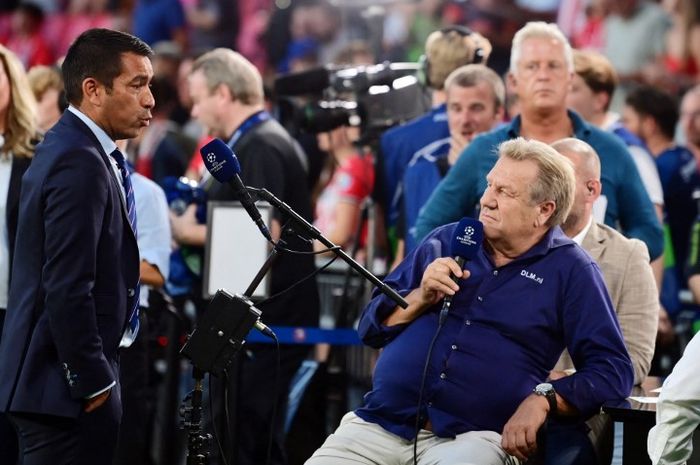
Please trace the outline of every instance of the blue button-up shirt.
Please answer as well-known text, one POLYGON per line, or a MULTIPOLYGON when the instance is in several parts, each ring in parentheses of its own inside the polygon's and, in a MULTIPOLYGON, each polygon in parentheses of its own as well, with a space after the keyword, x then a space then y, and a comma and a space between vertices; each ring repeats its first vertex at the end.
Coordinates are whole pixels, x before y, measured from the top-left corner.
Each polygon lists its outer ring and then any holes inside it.
MULTIPOLYGON (((422 412, 430 419, 433 432, 440 437, 451 437, 467 431, 489 430, 501 433, 506 422, 538 383, 545 381, 564 348, 568 348, 578 370, 575 374, 552 382, 557 392, 586 416, 596 412, 605 400, 626 398, 633 384, 633 369, 600 270, 593 260, 557 227, 550 230, 541 241, 520 257, 504 266, 496 268, 483 246, 474 260, 466 264, 471 276, 462 282, 432 353, 424 390, 422 412)), ((356 411, 358 416, 406 439, 413 438, 420 383, 428 347, 437 327, 441 301, 411 323, 386 327, 382 323, 395 307, 393 301, 376 292, 360 319, 359 333, 365 343, 383 349, 376 366, 372 389, 365 397, 364 405, 356 411)), ((436 229, 387 278, 386 283, 404 296, 419 286, 425 267, 439 257, 448 256, 455 223, 436 229)))
MULTIPOLYGON (((645 189, 635 164, 623 142, 615 136, 587 123, 576 112, 569 111, 568 115, 571 121, 576 138, 583 140, 593 147, 600 156, 602 193, 606 198, 605 224, 621 230, 626 236, 637 238, 646 243, 651 259, 657 258, 663 252, 663 232, 650 199, 645 189)), ((496 162, 498 144, 520 136, 521 117, 516 117, 511 123, 476 137, 467 147, 423 208, 416 223, 416 235, 419 239, 424 237, 434 228, 460 219, 464 216, 472 215, 486 187, 486 176, 496 162)))

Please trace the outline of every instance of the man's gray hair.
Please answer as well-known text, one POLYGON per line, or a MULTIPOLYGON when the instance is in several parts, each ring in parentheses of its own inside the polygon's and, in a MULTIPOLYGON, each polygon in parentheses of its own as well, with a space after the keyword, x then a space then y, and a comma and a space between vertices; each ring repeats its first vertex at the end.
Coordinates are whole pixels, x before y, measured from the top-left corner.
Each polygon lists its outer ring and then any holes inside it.
POLYGON ((201 70, 205 78, 209 92, 213 92, 221 85, 226 86, 234 98, 247 105, 263 104, 264 100, 263 82, 260 74, 256 67, 239 53, 226 48, 217 48, 201 56, 194 62, 191 73, 201 70))
POLYGON ((545 225, 550 227, 562 224, 568 215, 574 200, 575 188, 575 175, 572 163, 550 146, 542 142, 534 140, 529 140, 519 137, 503 142, 499 147, 499 156, 508 158, 517 161, 533 161, 538 167, 538 172, 536 180, 530 187, 529 191, 531 204, 537 204, 547 201, 554 201, 555 209, 545 225))
POLYGON ((469 64, 455 69, 445 80, 445 91, 449 92, 449 89, 454 85, 465 88, 473 87, 482 82, 486 83, 491 88, 494 99, 494 108, 497 110, 503 107, 505 103, 505 86, 502 79, 493 70, 482 64, 469 64))
POLYGON ((528 22, 528 23, 515 33, 512 43, 510 62, 510 72, 515 73, 522 54, 522 47, 524 40, 532 38, 540 38, 556 40, 564 46, 565 60, 569 72, 574 72, 574 65, 572 48, 569 42, 563 33, 555 23, 548 23, 541 21, 528 22))

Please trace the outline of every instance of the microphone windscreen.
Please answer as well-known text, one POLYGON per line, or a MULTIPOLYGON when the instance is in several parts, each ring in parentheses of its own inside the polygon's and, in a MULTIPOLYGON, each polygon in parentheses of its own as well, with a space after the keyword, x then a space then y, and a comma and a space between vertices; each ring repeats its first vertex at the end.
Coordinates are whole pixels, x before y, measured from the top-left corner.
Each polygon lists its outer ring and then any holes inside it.
POLYGON ((229 146, 220 139, 216 138, 199 149, 206 168, 216 180, 222 183, 228 183, 237 175, 241 173, 240 165, 235 155, 229 146))
POLYGON ((456 257, 461 257, 467 260, 472 260, 476 255, 483 242, 483 225, 480 221, 465 216, 457 225, 455 229, 451 244, 451 256, 456 257))

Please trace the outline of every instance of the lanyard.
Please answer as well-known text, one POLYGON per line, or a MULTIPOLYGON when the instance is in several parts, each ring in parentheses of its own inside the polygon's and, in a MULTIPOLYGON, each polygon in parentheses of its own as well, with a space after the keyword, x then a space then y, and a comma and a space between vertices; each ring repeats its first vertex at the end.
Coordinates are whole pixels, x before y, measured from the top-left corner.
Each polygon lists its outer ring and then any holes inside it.
MULTIPOLYGON (((270 119, 272 117, 267 111, 263 110, 252 115, 243 122, 236 130, 230 139, 227 145, 231 148, 233 148, 237 141, 246 133, 259 124, 270 119)), ((199 183, 199 186, 205 188, 207 184, 213 179, 210 174, 209 171, 205 170, 199 183)))
POLYGON ((266 111, 263 110, 259 112, 252 115, 243 122, 234 133, 228 143, 229 147, 233 148, 238 140, 246 133, 252 129, 259 124, 270 119, 271 118, 270 114, 266 111))

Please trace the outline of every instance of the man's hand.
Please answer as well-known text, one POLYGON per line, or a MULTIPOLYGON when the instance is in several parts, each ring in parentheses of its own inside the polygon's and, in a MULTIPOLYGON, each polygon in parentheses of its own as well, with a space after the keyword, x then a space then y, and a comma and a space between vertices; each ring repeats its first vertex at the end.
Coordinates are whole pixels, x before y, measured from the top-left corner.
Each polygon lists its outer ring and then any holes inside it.
POLYGON ((86 413, 90 413, 105 403, 109 397, 111 393, 111 388, 106 391, 94 397, 87 399, 85 399, 84 404, 84 410, 86 413))
POLYGON ((397 306, 393 312, 382 323, 387 326, 410 323, 424 313, 426 309, 435 304, 448 295, 454 295, 459 290, 459 286, 450 278, 451 273, 460 278, 464 279, 469 277, 469 271, 461 270, 455 259, 448 257, 435 259, 425 270, 419 287, 411 291, 405 298, 409 305, 405 310, 397 306))
POLYGON ((661 347, 667 347, 671 345, 674 341, 676 337, 675 331, 672 323, 668 314, 664 308, 660 306, 659 311, 659 319, 657 333, 657 345, 661 347))
POLYGON ((459 157, 470 141, 467 137, 458 132, 455 131, 455 133, 451 134, 450 141, 450 148, 448 154, 448 164, 453 165, 457 161, 459 157))
POLYGON ((430 306, 435 304, 447 295, 453 295, 459 290, 459 286, 452 280, 451 274, 453 274, 458 278, 465 278, 469 276, 469 272, 461 269, 455 260, 450 257, 443 257, 435 260, 426 268, 420 285, 421 299, 425 306, 430 306))
POLYGON ((521 403, 516 411, 511 417, 504 427, 501 445, 505 451, 523 461, 537 451, 537 433, 539 429, 545 422, 549 409, 549 405, 546 397, 532 394, 521 403))

